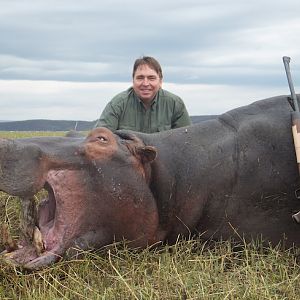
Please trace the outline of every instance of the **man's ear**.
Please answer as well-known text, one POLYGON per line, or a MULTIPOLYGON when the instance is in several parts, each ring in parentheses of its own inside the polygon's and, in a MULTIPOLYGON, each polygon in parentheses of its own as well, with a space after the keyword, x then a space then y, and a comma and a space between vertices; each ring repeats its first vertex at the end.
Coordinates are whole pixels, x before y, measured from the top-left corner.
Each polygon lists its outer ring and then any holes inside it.
POLYGON ((145 146, 143 147, 138 147, 136 148, 136 152, 141 158, 142 163, 150 163, 154 161, 156 159, 157 155, 157 151, 155 147, 151 146, 145 146))

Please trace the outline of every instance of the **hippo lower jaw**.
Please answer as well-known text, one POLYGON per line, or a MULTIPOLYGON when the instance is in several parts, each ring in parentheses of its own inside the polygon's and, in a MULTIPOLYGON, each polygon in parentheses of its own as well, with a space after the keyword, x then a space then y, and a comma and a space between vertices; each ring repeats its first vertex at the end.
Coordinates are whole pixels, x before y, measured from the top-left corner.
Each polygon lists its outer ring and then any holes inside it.
POLYGON ((54 253, 46 251, 39 256, 37 254, 36 248, 32 245, 28 245, 26 246, 12 252, 9 252, 5 251, 2 253, 4 261, 9 264, 31 270, 35 269, 39 269, 46 266, 56 262, 62 257, 54 253))

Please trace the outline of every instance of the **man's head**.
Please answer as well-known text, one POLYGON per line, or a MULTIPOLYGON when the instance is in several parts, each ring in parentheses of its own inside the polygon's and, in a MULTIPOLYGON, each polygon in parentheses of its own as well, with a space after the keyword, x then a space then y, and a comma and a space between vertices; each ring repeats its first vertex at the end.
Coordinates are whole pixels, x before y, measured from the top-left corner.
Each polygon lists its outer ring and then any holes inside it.
POLYGON ((144 56, 144 57, 137 59, 134 64, 133 69, 133 88, 135 92, 141 100, 145 103, 149 104, 153 100, 156 95, 162 84, 162 80, 163 76, 161 67, 158 61, 152 57, 144 56))

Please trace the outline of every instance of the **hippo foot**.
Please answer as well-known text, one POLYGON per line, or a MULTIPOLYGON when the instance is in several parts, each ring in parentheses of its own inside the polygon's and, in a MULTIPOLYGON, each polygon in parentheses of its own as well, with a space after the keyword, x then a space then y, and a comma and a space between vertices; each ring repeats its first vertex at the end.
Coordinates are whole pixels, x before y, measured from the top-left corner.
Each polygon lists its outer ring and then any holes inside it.
POLYGON ((34 246, 28 245, 29 246, 22 247, 12 252, 4 251, 1 254, 1 259, 7 264, 31 270, 36 269, 42 268, 50 264, 57 262, 61 257, 51 252, 45 252, 41 255, 37 257, 36 249, 34 246))

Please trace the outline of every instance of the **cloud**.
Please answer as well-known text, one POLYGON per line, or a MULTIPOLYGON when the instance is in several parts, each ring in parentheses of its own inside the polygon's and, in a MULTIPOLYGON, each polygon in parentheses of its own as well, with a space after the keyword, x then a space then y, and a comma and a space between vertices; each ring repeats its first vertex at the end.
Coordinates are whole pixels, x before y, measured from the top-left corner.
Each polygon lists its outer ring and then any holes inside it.
POLYGON ((83 78, 83 77, 92 81, 96 78, 103 76, 105 74, 109 73, 110 68, 108 63, 75 61, 55 60, 34 60, 5 55, 0 55, 0 70, 1 78, 6 79, 36 79, 40 80, 44 79, 57 80, 69 80, 83 78))
POLYGON ((127 83, 100 83, 70 82, 58 81, 0 80, 0 98, 2 101, 1 115, 0 120, 50 119, 83 120, 94 120, 98 118, 101 111, 110 98, 116 93, 128 87, 127 83))
POLYGON ((238 0, 188 0, 182 1, 158 0, 142 3, 136 0, 109 0, 100 1, 60 0, 22 1, 10 0, 1 6, 0 17, 0 76, 2 80, 0 85, 1 107, 0 119, 49 118, 60 117, 92 120, 96 118, 107 101, 116 93, 130 86, 132 63, 140 55, 153 55, 162 63, 165 81, 172 91, 178 91, 185 100, 190 111, 194 114, 209 114, 218 113, 234 106, 249 102, 246 97, 253 100, 274 95, 278 93, 288 93, 286 78, 282 62, 282 56, 287 55, 292 57, 291 66, 296 85, 300 74, 300 39, 299 35, 300 21, 298 15, 300 4, 299 0, 287 0, 283 1, 263 0, 242 1, 238 0))

